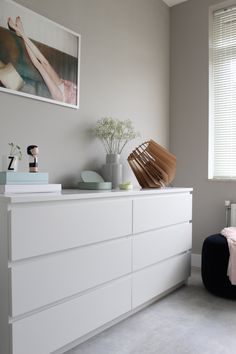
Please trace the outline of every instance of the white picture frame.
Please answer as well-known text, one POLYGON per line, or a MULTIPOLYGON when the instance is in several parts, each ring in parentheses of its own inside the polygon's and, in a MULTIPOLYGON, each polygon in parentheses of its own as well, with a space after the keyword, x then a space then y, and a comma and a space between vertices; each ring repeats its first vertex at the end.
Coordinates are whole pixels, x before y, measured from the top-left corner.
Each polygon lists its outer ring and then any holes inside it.
POLYGON ((22 6, 11 0, 1 0, 0 5, 0 94, 7 93, 18 95, 69 107, 79 109, 80 58, 81 36, 75 32, 64 27, 37 13, 22 6))

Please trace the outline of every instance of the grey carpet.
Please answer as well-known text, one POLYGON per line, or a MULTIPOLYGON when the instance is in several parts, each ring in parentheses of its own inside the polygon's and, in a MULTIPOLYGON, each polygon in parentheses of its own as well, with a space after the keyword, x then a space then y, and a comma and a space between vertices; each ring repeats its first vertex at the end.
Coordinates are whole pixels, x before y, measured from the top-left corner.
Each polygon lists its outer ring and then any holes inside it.
POLYGON ((65 354, 175 354, 177 353, 182 354, 186 353, 191 354, 232 354, 236 353, 236 301, 228 300, 216 297, 208 293, 204 288, 201 282, 200 272, 194 270, 187 286, 183 287, 136 314, 71 350, 65 354))

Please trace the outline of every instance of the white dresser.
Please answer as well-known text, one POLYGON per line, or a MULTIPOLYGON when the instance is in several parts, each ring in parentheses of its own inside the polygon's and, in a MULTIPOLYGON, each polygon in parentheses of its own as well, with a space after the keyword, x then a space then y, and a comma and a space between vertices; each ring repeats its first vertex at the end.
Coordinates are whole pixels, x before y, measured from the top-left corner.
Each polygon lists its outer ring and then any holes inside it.
POLYGON ((190 274, 190 262, 192 223, 192 188, 167 188, 156 190, 96 192, 66 190, 61 194, 40 194, 0 196, 0 354, 37 354, 62 353, 92 335, 128 316, 185 282, 190 274))

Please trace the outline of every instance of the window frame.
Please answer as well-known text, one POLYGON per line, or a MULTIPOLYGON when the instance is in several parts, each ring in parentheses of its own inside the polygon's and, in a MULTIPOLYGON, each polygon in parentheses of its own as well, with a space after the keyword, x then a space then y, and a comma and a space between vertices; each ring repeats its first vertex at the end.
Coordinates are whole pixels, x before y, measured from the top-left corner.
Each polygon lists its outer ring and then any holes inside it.
POLYGON ((212 94, 213 81, 213 77, 212 72, 213 72, 212 63, 212 49, 213 27, 213 13, 218 10, 222 10, 227 7, 236 6, 236 0, 227 0, 217 4, 209 7, 208 24, 208 180, 213 181, 227 181, 236 182, 236 177, 220 177, 214 176, 214 129, 213 106, 213 102, 214 98, 212 94))

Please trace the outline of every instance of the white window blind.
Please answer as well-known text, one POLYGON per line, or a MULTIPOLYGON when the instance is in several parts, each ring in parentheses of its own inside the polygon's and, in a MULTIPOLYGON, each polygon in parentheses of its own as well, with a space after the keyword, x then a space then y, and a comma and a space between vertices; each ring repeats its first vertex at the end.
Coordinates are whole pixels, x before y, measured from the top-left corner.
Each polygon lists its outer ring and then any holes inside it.
POLYGON ((236 179, 236 6, 213 12, 212 19, 212 25, 210 43, 210 67, 209 96, 210 100, 209 143, 209 178, 222 179, 236 179))

